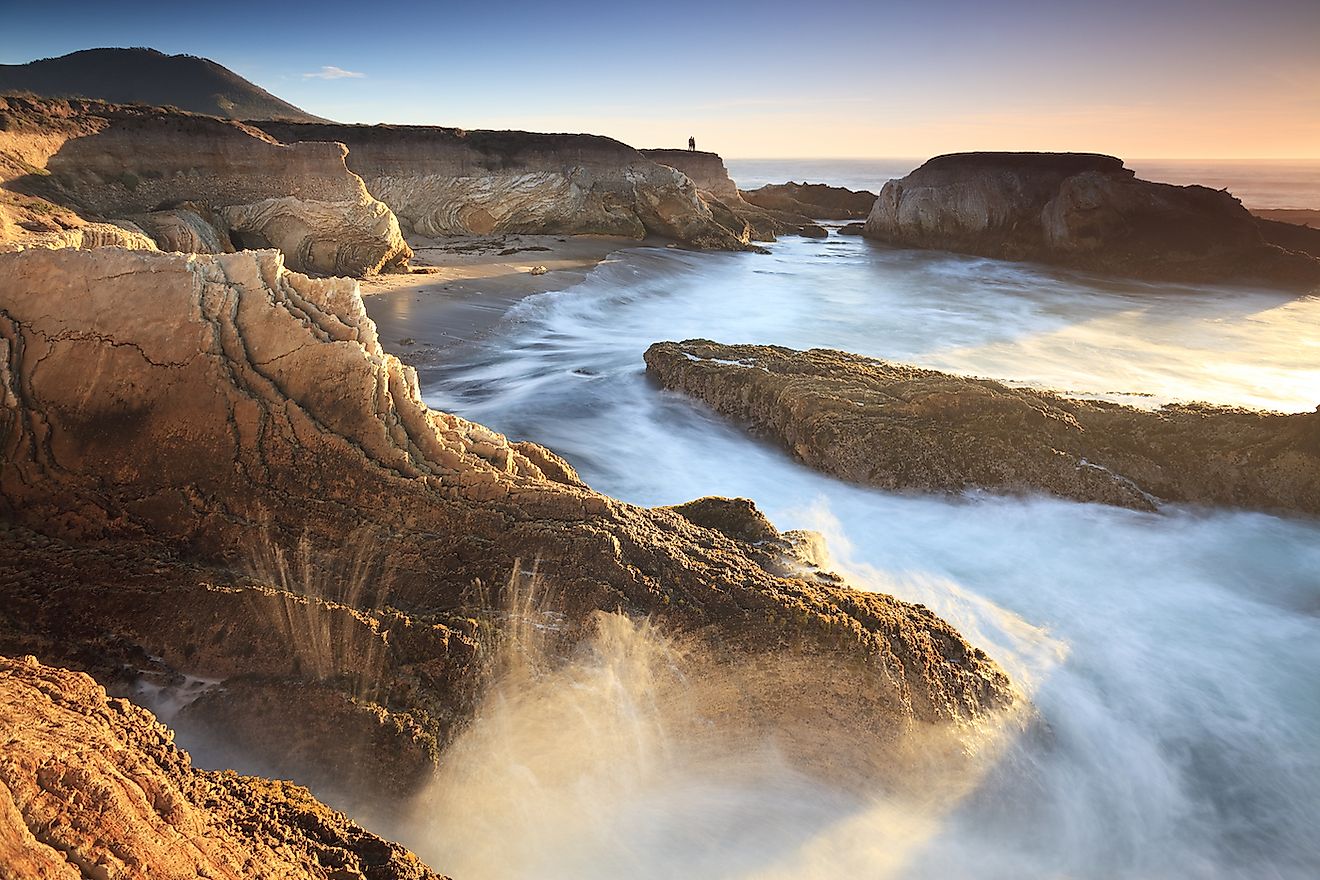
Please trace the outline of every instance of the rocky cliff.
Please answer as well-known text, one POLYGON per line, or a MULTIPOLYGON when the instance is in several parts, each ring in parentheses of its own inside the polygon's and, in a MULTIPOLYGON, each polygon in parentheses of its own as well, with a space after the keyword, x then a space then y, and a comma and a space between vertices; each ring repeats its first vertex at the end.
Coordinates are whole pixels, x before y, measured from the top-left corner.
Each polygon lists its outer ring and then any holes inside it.
POLYGON ((292 784, 194 769, 187 754, 174 747, 172 734, 148 712, 121 699, 112 699, 87 675, 42 665, 32 657, 16 660, 0 656, 0 863, 1 880, 120 878, 127 880, 181 880, 202 877, 232 880, 257 877, 278 880, 437 880, 437 876, 406 849, 381 839, 315 800, 306 790, 292 784))
POLYGON ((1267 244, 1254 217, 1229 193, 1196 186, 1175 186, 1139 180, 1116 158, 1091 154, 971 153, 935 157, 903 179, 886 183, 866 221, 865 236, 896 245, 946 249, 1010 260, 1036 260, 1101 272, 1171 280, 1210 281, 1241 279, 1307 287, 1320 284, 1320 259, 1267 244))
POLYGON ((702 248, 740 249, 743 245, 736 234, 718 223, 686 177, 651 161, 633 149, 612 139, 590 135, 476 131, 430 126, 366 125, 324 125, 262 122, 259 127, 283 143, 332 140, 348 144, 348 166, 365 180, 369 190, 393 209, 408 230, 427 236, 504 233, 614 234, 639 239, 653 234, 702 248))
POLYGON ((643 149, 642 153, 652 160, 681 172, 694 182, 700 195, 723 225, 736 230, 747 241, 774 241, 777 235, 792 234, 823 238, 828 232, 806 215, 787 209, 766 208, 746 201, 729 175, 722 159, 718 154, 703 151, 666 149, 643 149))
POLYGON ((854 191, 847 188, 818 184, 788 182, 784 184, 770 184, 751 191, 742 191, 741 196, 747 202, 765 209, 790 212, 818 219, 841 220, 867 219, 876 199, 876 194, 866 190, 854 191))
POLYGON ((745 532, 691 511, 637 508, 594 493, 553 453, 424 406, 412 371, 382 351, 354 281, 292 274, 275 250, 193 257, 103 249, 0 254, 0 518, 10 526, 0 530, 0 651, 36 653, 134 688, 146 677, 159 692, 189 681, 212 681, 178 716, 300 780, 350 784, 388 806, 424 777, 482 685, 485 640, 510 625, 494 601, 533 568, 570 644, 602 610, 652 615, 666 628, 698 637, 724 664, 775 670, 779 685, 743 695, 743 706, 807 751, 838 748, 830 763, 845 770, 854 759, 896 785, 917 760, 957 762, 960 747, 910 750, 942 730, 951 740, 1015 703, 1014 692, 994 663, 926 609, 848 588, 806 562, 788 537, 747 541, 745 532))
POLYGON ((930 371, 829 350, 796 351, 772 346, 728 345, 692 340, 654 344, 645 355, 648 371, 666 387, 692 395, 757 432, 778 440, 803 462, 844 479, 891 490, 961 492, 977 489, 1015 493, 1039 493, 1148 510, 1165 501, 1320 514, 1320 412, 1286 415, 1196 405, 1167 407, 1153 412, 930 371))
POLYGON ((411 255, 391 210, 368 193, 360 178, 346 168, 344 146, 334 143, 281 144, 260 131, 239 123, 156 108, 125 107, 86 101, 58 101, 0 97, 0 165, 3 209, 9 220, 0 229, 17 246, 87 246, 86 234, 75 233, 91 221, 153 236, 158 246, 231 250, 235 247, 279 247, 291 265, 305 271, 350 275, 368 274, 402 266, 411 255))

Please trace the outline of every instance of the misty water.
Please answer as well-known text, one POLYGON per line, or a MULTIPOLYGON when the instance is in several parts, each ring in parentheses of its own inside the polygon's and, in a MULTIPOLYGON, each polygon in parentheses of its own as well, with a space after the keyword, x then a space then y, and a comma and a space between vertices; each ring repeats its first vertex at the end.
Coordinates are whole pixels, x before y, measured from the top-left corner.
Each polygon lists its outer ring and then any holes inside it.
POLYGON ((637 249, 622 251, 573 288, 524 300, 489 337, 421 373, 426 402, 563 453, 597 491, 651 506, 713 494, 753 498, 779 528, 810 528, 826 534, 833 563, 855 585, 929 605, 997 659, 1038 707, 1044 723, 987 760, 975 785, 938 811, 910 809, 878 792, 862 798, 796 774, 767 749, 691 748, 669 728, 692 720, 654 696, 675 665, 617 634, 550 679, 495 696, 462 742, 410 842, 447 874, 477 877, 1315 877, 1320 865, 1320 521, 1171 506, 1152 514, 1048 499, 901 495, 855 487, 811 471, 702 407, 647 381, 641 354, 655 340, 693 338, 825 347, 1148 406, 1188 399, 1302 412, 1320 405, 1320 299, 1262 290, 1144 284, 966 257, 888 249, 851 237, 820 240, 785 239, 768 256, 637 249))

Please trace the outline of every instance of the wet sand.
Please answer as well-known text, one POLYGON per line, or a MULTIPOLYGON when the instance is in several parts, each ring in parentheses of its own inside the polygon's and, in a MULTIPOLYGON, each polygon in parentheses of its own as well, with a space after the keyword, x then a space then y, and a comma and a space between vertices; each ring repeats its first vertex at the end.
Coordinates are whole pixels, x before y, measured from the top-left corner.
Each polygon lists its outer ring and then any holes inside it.
POLYGON ((413 238, 408 241, 415 251, 412 274, 374 276, 360 281, 368 314, 376 322, 383 347, 406 362, 423 363, 438 355, 439 350, 483 337, 516 302, 532 294, 563 289, 581 281, 593 268, 621 249, 664 243, 609 236, 499 235, 453 237, 436 240, 413 238), (532 274, 533 267, 545 267, 545 274, 532 274))

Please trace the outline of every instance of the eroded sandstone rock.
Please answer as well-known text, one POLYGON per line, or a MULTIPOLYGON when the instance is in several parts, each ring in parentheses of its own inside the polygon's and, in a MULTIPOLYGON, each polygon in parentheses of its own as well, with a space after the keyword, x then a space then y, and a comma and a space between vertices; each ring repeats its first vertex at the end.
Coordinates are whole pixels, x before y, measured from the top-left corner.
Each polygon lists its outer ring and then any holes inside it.
POLYGON ((430 880, 438 877, 410 851, 377 837, 314 799, 306 790, 290 783, 194 769, 187 754, 173 746, 173 735, 148 712, 122 699, 112 699, 87 675, 40 664, 35 658, 0 658, 0 877, 6 880, 108 878, 182 880, 200 877, 235 880, 258 877, 276 880, 430 880))
POLYGON ((391 208, 411 231, 429 237, 460 234, 541 233, 621 235, 638 240, 651 233, 702 248, 741 249, 742 241, 714 220, 690 180, 619 142, 601 136, 518 132, 469 131, 431 126, 259 123, 259 127, 284 143, 331 140, 349 145, 348 166, 365 180, 369 190, 391 208))
POLYGON ((301 781, 321 769, 350 767, 361 738, 392 774, 363 761, 369 794, 386 804, 429 766, 481 686, 484 640, 508 624, 497 610, 504 587, 534 569, 572 642, 600 610, 646 615, 708 644, 719 661, 794 670, 794 688, 767 688, 744 697, 746 710, 782 726, 785 742, 822 754, 844 773, 852 759, 897 786, 918 759, 958 763, 960 732, 999 718, 1017 697, 995 664, 929 611, 885 596, 848 590, 776 541, 751 542, 693 522, 679 512, 626 505, 588 490, 562 458, 423 405, 413 371, 382 351, 354 282, 288 273, 275 250, 195 257, 102 249, 0 254, 0 517, 14 525, 3 537, 15 571, 42 575, 0 579, 4 607, 28 610, 0 620, 0 640, 131 682, 145 668, 162 681, 181 674, 227 683, 180 712, 179 719, 220 726, 273 767, 293 752, 301 781), (275 750, 264 731, 276 723, 302 747, 275 750), (918 748, 938 731, 942 747, 918 748))
POLYGON ((1042 492, 1062 497, 1151 510, 1160 500, 1320 514, 1320 412, 1285 415, 1199 405, 1169 406, 1152 412, 1103 402, 1075 399, 826 350, 795 351, 774 346, 722 345, 704 340, 656 343, 645 354, 648 372, 668 388, 688 393, 763 435, 777 439, 804 463, 851 481, 892 490, 960 492, 976 489, 1016 493, 1042 492))
POLYGON ((1306 287, 1320 284, 1320 259, 1266 243, 1256 219, 1229 193, 1196 186, 1176 186, 1139 180, 1114 157, 1086 154, 1006 153, 966 153, 935 157, 904 178, 885 184, 866 222, 865 236, 892 244, 951 250, 1010 260, 1036 260, 1109 273, 1173 280, 1208 281, 1243 279, 1306 287))
MULTIPOLYGON (((192 219, 178 216, 145 221, 165 250, 193 245, 223 249, 223 239, 231 234, 283 250, 290 265, 303 271, 356 276, 391 270, 412 256, 393 215, 344 164, 345 147, 334 143, 280 144, 259 130, 239 123, 162 108, 126 107, 90 101, 63 101, 0 97, 0 183, 28 215, 40 204, 62 207, 87 220, 151 217, 184 204, 228 221, 211 236, 192 219)), ((9 237, 22 240, 17 230, 9 237)))
POLYGON ((691 179, 719 222, 750 241, 775 241, 777 235, 792 234, 814 237, 824 237, 829 233, 807 216, 792 210, 765 207, 747 202, 729 175, 722 159, 718 154, 696 150, 646 149, 641 153, 656 162, 675 169, 691 179))

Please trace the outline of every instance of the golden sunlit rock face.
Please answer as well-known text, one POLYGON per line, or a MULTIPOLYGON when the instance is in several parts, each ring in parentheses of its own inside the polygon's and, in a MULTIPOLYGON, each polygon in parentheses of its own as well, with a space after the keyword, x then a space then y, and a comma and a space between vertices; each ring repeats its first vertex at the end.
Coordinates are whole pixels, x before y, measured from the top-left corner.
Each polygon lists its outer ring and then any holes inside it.
POLYGON ((371 192, 391 207, 411 232, 426 236, 504 233, 616 234, 637 240, 653 234, 702 248, 738 250, 746 243, 719 222, 690 179, 618 142, 598 136, 457 130, 431 126, 357 126, 262 122, 261 129, 284 143, 331 140, 348 145, 349 167, 363 178, 371 192))
POLYGON ((60 880, 93 877, 156 878, 163 880, 203 877, 231 880, 256 877, 286 880, 372 876, 381 880, 432 880, 437 877, 413 853, 381 839, 315 800, 306 790, 293 784, 194 769, 187 754, 173 746, 173 735, 148 712, 122 699, 111 699, 88 675, 45 666, 31 656, 19 659, 0 657, 0 733, 5 745, 0 764, 0 877, 60 880))
POLYGON ((150 563, 160 588, 120 581, 123 562, 66 552, 23 531, 8 537, 18 571, 31 571, 47 553, 65 558, 68 603, 42 601, 42 583, 18 576, 7 600, 35 611, 8 629, 8 644, 60 652, 90 630, 115 634, 116 647, 92 665, 154 664, 227 683, 188 706, 179 720, 213 730, 299 778, 351 782, 359 797, 385 809, 422 780, 484 682, 480 632, 503 627, 481 595, 531 565, 563 617, 565 645, 591 630, 597 609, 655 616, 668 629, 695 633, 713 664, 750 665, 793 687, 749 687, 741 717, 780 720, 810 765, 841 741, 866 736, 874 748, 832 751, 831 772, 853 771, 908 786, 910 762, 886 762, 932 730, 944 731, 933 750, 957 766, 958 743, 1014 706, 1018 697, 995 663, 929 611, 885 596, 854 591, 809 563, 763 519, 757 536, 684 510, 641 509, 596 494, 555 454, 423 405, 412 370, 382 351, 354 282, 288 273, 274 250, 192 257, 101 249, 0 254, 0 268, 12 282, 0 296, 5 466, 0 498, 6 520, 63 542, 98 541, 154 554, 183 553, 202 568, 150 563), (191 610, 171 622, 170 608, 191 610))

